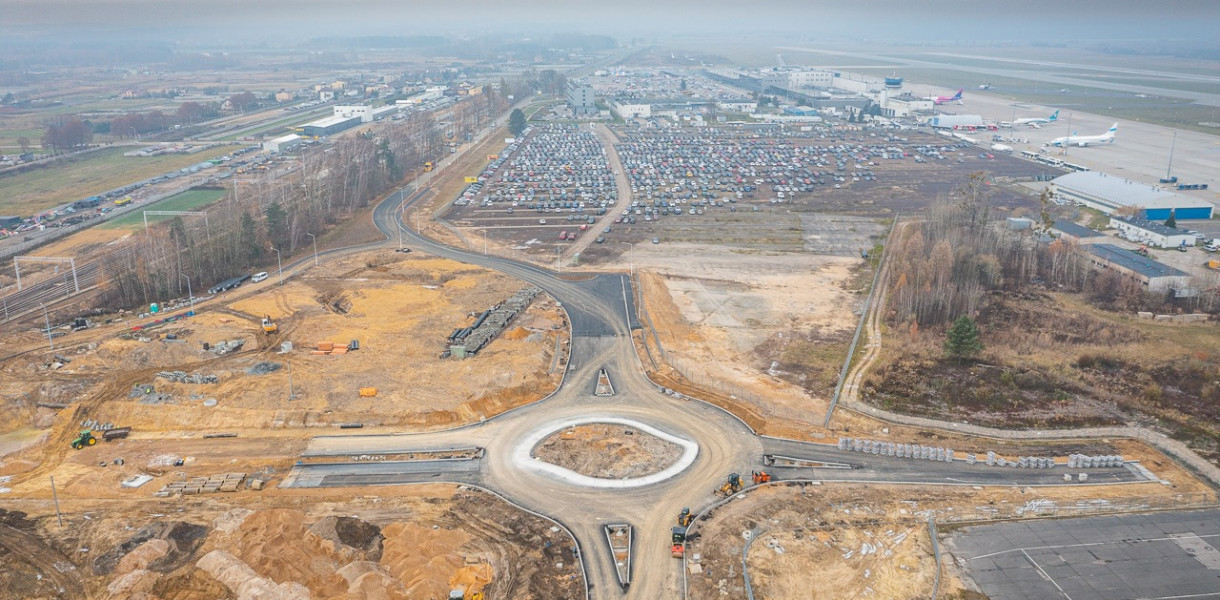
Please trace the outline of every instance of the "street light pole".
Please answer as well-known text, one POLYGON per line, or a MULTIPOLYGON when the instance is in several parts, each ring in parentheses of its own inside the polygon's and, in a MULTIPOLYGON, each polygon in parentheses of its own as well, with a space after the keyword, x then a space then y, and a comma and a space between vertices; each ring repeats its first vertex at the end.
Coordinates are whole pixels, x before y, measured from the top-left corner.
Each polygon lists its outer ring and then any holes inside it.
POLYGON ((278 272, 279 281, 279 285, 283 286, 282 260, 282 256, 280 251, 276 248, 271 248, 276 252, 277 256, 278 272))
POLYGON ((191 286, 191 282, 190 277, 183 273, 180 273, 180 277, 185 278, 187 282, 188 288, 188 296, 190 305, 190 309, 193 313, 193 294, 191 286))
POLYGON ((486 227, 482 227, 482 231, 484 239, 484 255, 488 255, 488 247, 487 234, 486 227))
POLYGON ((633 263, 633 253, 634 243, 628 242, 619 242, 629 246, 629 250, 628 254, 629 260, 629 277, 633 274, 634 270, 633 263))
POLYGON ((54 351, 53 342, 49 320, 49 316, 46 308, 44 304, 40 302, 39 305, 42 309, 44 313, 44 320, 46 325, 46 329, 49 345, 50 350, 54 351))
POLYGON ((316 240, 316 236, 311 233, 307 233, 308 236, 312 238, 315 262, 315 266, 318 266, 319 262, 318 261, 318 254, 316 240))

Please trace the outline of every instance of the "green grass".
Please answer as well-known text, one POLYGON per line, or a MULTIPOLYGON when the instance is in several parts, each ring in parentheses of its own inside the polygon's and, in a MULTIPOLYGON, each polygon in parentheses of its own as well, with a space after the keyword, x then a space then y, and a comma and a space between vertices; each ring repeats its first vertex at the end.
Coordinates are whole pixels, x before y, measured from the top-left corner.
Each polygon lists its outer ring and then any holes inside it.
MULTIPOLYGON (((106 229, 141 229, 144 225, 143 210, 171 211, 195 211, 205 206, 216 202, 225 196, 225 190, 211 189, 191 189, 151 205, 132 211, 98 226, 106 229)), ((149 215, 148 220, 149 224, 170 220, 175 217, 168 215, 149 215)))
POLYGON ((50 166, 0 178, 0 214, 27 216, 76 200, 81 199, 224 155, 231 148, 219 147, 187 155, 178 154, 139 158, 122 156, 124 152, 135 149, 131 146, 101 149, 76 158, 58 162, 50 166))

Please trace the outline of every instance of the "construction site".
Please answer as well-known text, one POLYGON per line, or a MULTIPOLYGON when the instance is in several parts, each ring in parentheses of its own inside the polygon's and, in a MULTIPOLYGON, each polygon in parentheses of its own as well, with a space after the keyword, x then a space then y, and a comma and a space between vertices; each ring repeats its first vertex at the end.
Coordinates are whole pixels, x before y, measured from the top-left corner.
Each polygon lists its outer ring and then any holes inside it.
MULTIPOLYGON (((885 255, 897 212, 918 209, 918 198, 951 189, 966 168, 996 165, 994 206, 1021 213, 1036 203, 1008 183, 1035 168, 1007 156, 925 164, 859 154, 925 146, 930 140, 867 142, 856 130, 838 130, 835 145, 811 139, 756 140, 730 132, 668 137, 599 124, 578 135, 568 126, 549 126, 508 144, 499 126, 357 216, 356 232, 318 253, 204 294, 52 328, 34 314, 0 340, 0 418, 0 586, 13 598, 109 598, 128 600, 832 598, 987 599, 974 565, 993 557, 969 536, 996 524, 1204 509, 1216 506, 1215 467, 1169 436, 1137 427, 1008 430, 896 413, 865 404, 861 384, 875 364, 890 364, 893 336, 914 335, 885 320, 885 255), (685 146, 714 145, 730 157, 758 157, 759 179, 775 177, 795 159, 851 165, 824 183, 772 183, 675 167, 701 155, 685 146), (516 150, 541 166, 513 164, 516 150), (774 186, 797 186, 782 202, 774 186), (675 191, 668 175, 690 180, 675 191)), ((1196 521, 1164 525, 1164 536, 1209 536, 1196 521)), ((96 234, 63 241, 61 249, 100 246, 112 238, 96 234)))

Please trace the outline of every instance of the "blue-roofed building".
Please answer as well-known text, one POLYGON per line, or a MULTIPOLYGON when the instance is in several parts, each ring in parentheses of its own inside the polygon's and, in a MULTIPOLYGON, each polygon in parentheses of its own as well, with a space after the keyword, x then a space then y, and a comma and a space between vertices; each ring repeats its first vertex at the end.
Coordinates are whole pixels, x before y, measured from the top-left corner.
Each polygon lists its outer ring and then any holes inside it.
POLYGON ((1187 273, 1168 265, 1112 244, 1092 244, 1087 248, 1091 255, 1091 265, 1099 271, 1113 271, 1137 283, 1150 292, 1163 293, 1173 291, 1180 294, 1189 290, 1189 277, 1187 273))
POLYGON ((1056 220, 1052 226, 1052 232, 1065 241, 1072 242, 1078 244, 1091 244, 1103 242, 1109 238, 1106 235, 1071 221, 1065 220, 1056 220))
POLYGON ((1168 191, 1158 186, 1149 185, 1094 171, 1070 173, 1056 178, 1051 182, 1050 190, 1053 196, 1063 202, 1090 207, 1110 215, 1119 209, 1137 209, 1143 212, 1143 218, 1155 221, 1165 221, 1173 210, 1177 220, 1212 219, 1214 205, 1209 202, 1168 191))

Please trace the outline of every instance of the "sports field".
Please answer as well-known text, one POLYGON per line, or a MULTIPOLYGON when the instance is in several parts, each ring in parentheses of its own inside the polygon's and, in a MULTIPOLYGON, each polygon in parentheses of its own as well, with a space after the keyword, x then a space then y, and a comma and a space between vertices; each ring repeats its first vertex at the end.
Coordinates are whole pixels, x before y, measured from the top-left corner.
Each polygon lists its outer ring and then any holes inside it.
MULTIPOLYGON (((143 211, 147 210, 166 211, 199 211, 204 207, 221 199, 225 196, 226 192, 221 189, 208 189, 196 188, 175 195, 157 203, 133 210, 120 217, 108 221, 98 227, 110 229, 142 229, 144 225, 143 211)), ((149 224, 168 220, 175 217, 167 215, 151 215, 147 218, 149 224)))

